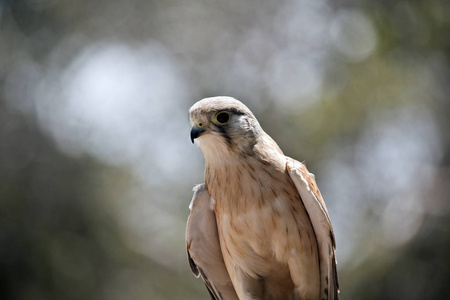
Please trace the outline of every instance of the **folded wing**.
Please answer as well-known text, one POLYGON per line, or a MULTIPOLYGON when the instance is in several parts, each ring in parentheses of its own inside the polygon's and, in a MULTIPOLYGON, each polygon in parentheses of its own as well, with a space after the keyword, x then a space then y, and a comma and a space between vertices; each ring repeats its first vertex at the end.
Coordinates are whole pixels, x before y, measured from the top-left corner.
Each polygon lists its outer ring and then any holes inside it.
POLYGON ((190 212, 187 225, 186 235, 187 251, 189 263, 193 274, 197 277, 201 276, 213 300, 238 300, 237 296, 226 268, 222 255, 218 234, 217 225, 212 203, 213 200, 207 190, 203 189, 203 185, 199 185, 194 188, 194 195, 190 207, 190 212))
POLYGON ((291 158, 287 158, 287 170, 297 189, 307 211, 317 238, 319 252, 319 256, 321 283, 321 299, 335 300, 339 299, 339 287, 336 266, 335 250, 336 246, 332 227, 326 206, 315 181, 314 175, 308 172, 305 165, 291 158))

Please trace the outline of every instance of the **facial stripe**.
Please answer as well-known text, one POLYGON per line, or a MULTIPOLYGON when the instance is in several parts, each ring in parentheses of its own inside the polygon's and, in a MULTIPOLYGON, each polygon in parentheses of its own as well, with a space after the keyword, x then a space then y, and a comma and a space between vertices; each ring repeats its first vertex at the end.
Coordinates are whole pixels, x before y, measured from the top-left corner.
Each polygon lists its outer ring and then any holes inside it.
POLYGON ((228 147, 232 148, 233 147, 233 143, 232 139, 228 133, 225 126, 217 126, 218 129, 220 133, 225 139, 228 146, 228 147))

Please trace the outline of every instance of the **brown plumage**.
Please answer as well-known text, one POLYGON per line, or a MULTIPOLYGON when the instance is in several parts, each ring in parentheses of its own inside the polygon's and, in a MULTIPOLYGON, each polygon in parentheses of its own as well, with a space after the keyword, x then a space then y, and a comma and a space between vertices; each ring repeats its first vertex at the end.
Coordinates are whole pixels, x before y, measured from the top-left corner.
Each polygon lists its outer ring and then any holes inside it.
POLYGON ((304 165, 284 155, 276 143, 263 131, 255 117, 247 107, 237 100, 229 97, 215 97, 201 100, 191 107, 189 114, 192 125, 191 140, 196 139, 205 158, 205 183, 196 188, 191 205, 186 236, 189 261, 194 274, 203 278, 212 299, 338 299, 338 284, 336 271, 334 235, 325 204, 315 182, 314 176, 308 172, 304 165))

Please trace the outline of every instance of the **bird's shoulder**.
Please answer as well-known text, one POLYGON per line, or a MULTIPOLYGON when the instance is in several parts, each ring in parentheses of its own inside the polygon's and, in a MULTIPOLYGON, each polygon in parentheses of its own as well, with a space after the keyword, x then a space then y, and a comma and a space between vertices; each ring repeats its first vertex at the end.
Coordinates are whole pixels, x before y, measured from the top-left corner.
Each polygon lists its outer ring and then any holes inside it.
POLYGON ((295 174, 299 176, 305 183, 308 190, 313 193, 315 197, 320 204, 326 214, 327 219, 329 219, 328 212, 324 201, 317 184, 315 178, 314 174, 309 172, 305 164, 298 161, 289 157, 286 157, 287 169, 291 174, 295 174))
POLYGON ((296 172, 302 176, 305 180, 309 188, 314 195, 323 202, 323 198, 318 187, 315 179, 315 175, 313 173, 309 172, 305 164, 286 156, 287 166, 288 170, 296 172))

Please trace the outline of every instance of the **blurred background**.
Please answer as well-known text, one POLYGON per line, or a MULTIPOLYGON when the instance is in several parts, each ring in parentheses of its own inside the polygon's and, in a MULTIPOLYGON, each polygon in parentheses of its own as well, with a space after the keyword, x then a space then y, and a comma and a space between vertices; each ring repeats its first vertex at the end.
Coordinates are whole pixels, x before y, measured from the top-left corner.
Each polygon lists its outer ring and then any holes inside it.
POLYGON ((204 163, 200 150, 189 142, 188 108, 200 98, 225 94, 242 100, 257 116, 263 128, 277 141, 286 154, 306 163, 310 171, 315 173, 335 228, 342 299, 449 299, 450 255, 450 2, 446 0, 389 1, 318 0, 246 1, 178 0, 156 1, 80 0, 0 0, 0 299, 209 299, 205 287, 191 274, 186 260, 184 234, 193 185, 202 182, 204 163))

